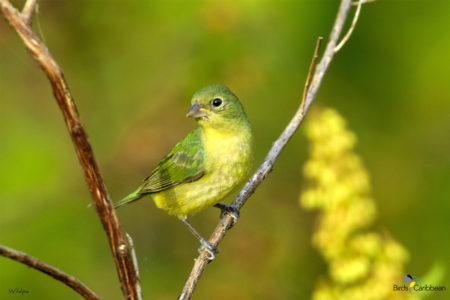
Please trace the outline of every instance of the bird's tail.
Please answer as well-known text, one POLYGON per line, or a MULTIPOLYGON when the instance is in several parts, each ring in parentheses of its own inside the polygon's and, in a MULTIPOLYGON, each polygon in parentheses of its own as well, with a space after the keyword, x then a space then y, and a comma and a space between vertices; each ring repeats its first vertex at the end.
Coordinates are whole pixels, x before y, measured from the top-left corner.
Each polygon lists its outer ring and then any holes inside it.
POLYGON ((130 194, 121 200, 115 203, 114 204, 114 208, 117 208, 125 204, 126 204, 130 203, 139 199, 144 195, 142 194, 141 193, 141 188, 138 188, 136 191, 130 194))

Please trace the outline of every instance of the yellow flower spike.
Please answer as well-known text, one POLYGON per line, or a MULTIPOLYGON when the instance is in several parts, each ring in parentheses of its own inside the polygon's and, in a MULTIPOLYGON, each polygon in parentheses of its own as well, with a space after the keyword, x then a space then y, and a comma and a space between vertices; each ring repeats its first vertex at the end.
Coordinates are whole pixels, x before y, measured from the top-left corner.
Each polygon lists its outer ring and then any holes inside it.
POLYGON ((333 109, 323 109, 311 113, 305 128, 306 135, 310 142, 310 158, 305 164, 303 174, 308 183, 300 198, 300 203, 304 208, 319 210, 318 225, 311 242, 320 252, 329 266, 328 276, 319 281, 312 295, 313 300, 363 300, 420 299, 415 295, 391 291, 394 283, 401 283, 404 274, 403 265, 408 259, 408 252, 390 237, 386 237, 369 230, 376 216, 375 203, 370 195, 371 187, 368 173, 357 154, 353 152, 357 137, 346 128, 346 121, 333 109))
POLYGON ((381 240, 377 233, 366 233, 364 234, 360 234, 355 236, 350 242, 351 251, 371 258, 376 256, 380 254, 381 250, 381 240))
POLYGON ((409 259, 409 255, 407 251, 399 244, 393 240, 388 240, 390 241, 386 243, 385 250, 386 258, 390 261, 399 261, 404 262, 408 260, 409 259))
POLYGON ((346 258, 343 259, 341 258, 333 261, 330 267, 330 272, 332 277, 335 281, 339 283, 346 284, 352 283, 363 278, 368 275, 370 265, 369 258, 362 256, 358 256, 360 257, 346 258))

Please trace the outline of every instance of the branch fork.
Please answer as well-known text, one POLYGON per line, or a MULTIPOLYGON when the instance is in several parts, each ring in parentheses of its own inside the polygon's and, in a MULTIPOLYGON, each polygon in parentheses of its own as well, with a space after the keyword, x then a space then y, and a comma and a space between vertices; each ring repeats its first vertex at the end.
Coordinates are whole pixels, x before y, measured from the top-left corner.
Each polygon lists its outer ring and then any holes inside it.
POLYGON ((37 6, 37 0, 28 0, 26 1, 21 13, 21 16, 24 22, 29 26, 31 26, 32 22, 32 16, 37 6))

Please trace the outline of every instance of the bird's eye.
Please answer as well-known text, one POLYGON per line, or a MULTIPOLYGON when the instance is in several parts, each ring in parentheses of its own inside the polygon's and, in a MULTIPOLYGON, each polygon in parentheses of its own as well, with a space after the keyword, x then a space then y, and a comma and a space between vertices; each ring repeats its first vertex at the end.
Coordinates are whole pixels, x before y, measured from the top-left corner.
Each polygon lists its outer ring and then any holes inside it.
POLYGON ((222 102, 222 99, 218 98, 214 98, 212 102, 213 106, 218 107, 222 104, 223 100, 222 102))

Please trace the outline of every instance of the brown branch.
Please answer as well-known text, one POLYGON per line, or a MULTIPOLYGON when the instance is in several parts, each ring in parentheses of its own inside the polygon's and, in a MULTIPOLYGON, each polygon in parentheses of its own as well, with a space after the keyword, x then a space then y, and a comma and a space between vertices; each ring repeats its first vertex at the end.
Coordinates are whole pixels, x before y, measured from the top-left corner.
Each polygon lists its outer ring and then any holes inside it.
POLYGON ((320 49, 323 39, 322 37, 319 37, 316 42, 316 44, 313 56, 308 73, 303 92, 302 99, 300 107, 301 114, 303 117, 306 103, 306 98, 312 81, 312 77, 314 74, 314 69, 316 66, 316 62, 318 57, 318 53, 320 49))
MULTIPOLYGON (((261 165, 258 169, 245 185, 231 205, 240 210, 247 200, 271 171, 276 160, 301 123, 309 107, 316 96, 321 83, 335 52, 334 50, 341 34, 349 9, 352 4, 351 0, 342 0, 338 12, 328 43, 322 58, 315 70, 312 80, 308 84, 309 78, 305 86, 307 90, 304 94, 302 101, 299 108, 294 116, 280 136, 275 142, 261 165)), ((193 268, 178 299, 181 300, 186 300, 191 298, 195 288, 205 268, 209 261, 209 256, 206 251, 202 251, 194 263, 193 268)), ((219 222, 211 236, 209 242, 216 248, 224 237, 228 229, 230 229, 233 223, 233 219, 230 215, 226 214, 219 222)), ((313 58, 313 65, 315 62, 315 58, 313 58)), ((317 54, 317 45, 315 55, 317 54)))
MULTIPOLYGON (((82 124, 72 96, 63 74, 60 68, 47 49, 34 32, 29 24, 16 9, 12 6, 8 0, 0 0, 1 9, 5 17, 11 26, 15 29, 34 59, 35 59, 46 74, 52 86, 54 95, 61 110, 63 115, 87 182, 92 197, 95 203, 96 210, 108 238, 109 243, 114 259, 121 284, 122 292, 127 299, 138 299, 138 287, 139 283, 130 253, 128 248, 116 214, 99 171, 95 158, 85 130, 82 124)), ((27 1, 30 5, 26 5, 25 8, 32 6, 32 1, 27 1)))
POLYGON ((2 245, 0 245, 0 255, 11 259, 24 264, 39 271, 51 276, 52 277, 68 286, 74 290, 79 294, 86 299, 93 300, 100 300, 101 298, 76 278, 38 259, 27 254, 10 248, 2 245))

